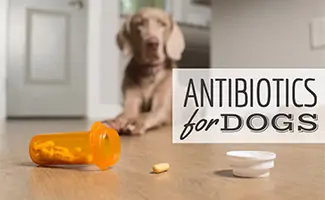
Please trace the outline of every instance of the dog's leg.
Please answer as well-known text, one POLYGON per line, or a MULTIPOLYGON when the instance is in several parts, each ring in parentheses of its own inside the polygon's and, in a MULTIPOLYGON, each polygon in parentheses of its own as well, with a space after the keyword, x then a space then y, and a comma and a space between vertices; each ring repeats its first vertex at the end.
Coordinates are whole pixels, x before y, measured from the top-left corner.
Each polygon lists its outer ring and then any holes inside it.
POLYGON ((171 123, 172 113, 172 92, 171 77, 172 76, 168 77, 157 87, 152 99, 152 104, 151 111, 147 113, 140 114, 138 117, 133 120, 129 121, 127 128, 129 132, 133 135, 140 135, 145 134, 147 130, 158 127, 162 125, 171 123))
POLYGON ((123 112, 122 112, 114 119, 110 119, 105 121, 109 124, 108 125, 115 129, 119 132, 125 130, 127 124, 130 119, 137 118, 140 113, 141 110, 142 100, 140 92, 137 90, 132 88, 125 91, 124 99, 123 112))

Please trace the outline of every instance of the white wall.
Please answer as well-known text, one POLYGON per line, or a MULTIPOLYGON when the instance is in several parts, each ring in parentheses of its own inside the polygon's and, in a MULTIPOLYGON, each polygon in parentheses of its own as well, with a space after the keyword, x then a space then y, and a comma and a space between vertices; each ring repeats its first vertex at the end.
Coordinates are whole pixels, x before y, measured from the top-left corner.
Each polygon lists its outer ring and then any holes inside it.
POLYGON ((316 67, 325 66, 325 49, 312 50, 310 46, 309 24, 314 18, 325 17, 325 0, 223 0, 214 0, 213 7, 211 37, 212 48, 211 50, 212 66, 216 67, 225 66, 246 66, 259 67, 263 66, 276 67, 316 67))
POLYGON ((0 119, 2 119, 6 117, 6 89, 6 83, 5 85, 6 79, 6 73, 7 53, 7 18, 8 4, 8 0, 0 0, 0 119))

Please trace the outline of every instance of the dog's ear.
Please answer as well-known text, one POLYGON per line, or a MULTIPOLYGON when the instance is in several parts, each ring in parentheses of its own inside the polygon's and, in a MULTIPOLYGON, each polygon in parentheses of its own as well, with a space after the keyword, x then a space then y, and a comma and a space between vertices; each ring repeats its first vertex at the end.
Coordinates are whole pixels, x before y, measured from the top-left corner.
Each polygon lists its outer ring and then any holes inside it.
POLYGON ((116 36, 116 41, 119 48, 123 53, 126 56, 132 56, 133 52, 132 43, 131 45, 130 30, 130 19, 132 18, 127 18, 122 25, 116 36))
POLYGON ((172 24, 170 33, 167 39, 166 46, 166 51, 169 58, 173 60, 178 61, 182 58, 182 54, 185 48, 185 39, 183 33, 175 20, 170 16, 170 18, 171 24, 172 24))

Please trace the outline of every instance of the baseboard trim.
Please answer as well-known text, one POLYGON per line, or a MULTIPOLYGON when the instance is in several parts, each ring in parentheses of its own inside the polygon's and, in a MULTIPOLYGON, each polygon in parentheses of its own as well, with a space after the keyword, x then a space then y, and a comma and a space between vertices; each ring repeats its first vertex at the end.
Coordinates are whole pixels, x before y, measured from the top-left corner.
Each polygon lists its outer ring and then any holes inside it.
POLYGON ((83 116, 11 116, 6 118, 8 120, 84 120, 87 118, 83 116))

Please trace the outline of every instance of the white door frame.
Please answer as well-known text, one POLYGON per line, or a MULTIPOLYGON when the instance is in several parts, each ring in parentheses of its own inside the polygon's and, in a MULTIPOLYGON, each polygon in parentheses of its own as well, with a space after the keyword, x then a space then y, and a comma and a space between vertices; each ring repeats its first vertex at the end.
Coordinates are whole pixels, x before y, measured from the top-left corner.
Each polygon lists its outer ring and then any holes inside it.
POLYGON ((0 120, 6 118, 6 76, 7 56, 7 28, 8 14, 8 10, 9 0, 0 0, 0 120))
MULTIPOLYGON (((113 117, 119 113, 121 109, 119 102, 119 97, 120 93, 119 88, 120 81, 118 76, 120 64, 119 61, 119 51, 115 44, 115 34, 118 30, 120 25, 119 1, 115 0, 111 1, 103 0, 88 0, 88 47, 86 71, 87 77, 87 118, 96 120, 100 119, 113 117), (104 101, 107 94, 109 101, 104 101), (107 74, 107 76, 103 76, 102 74, 107 74)), ((7 38, 8 26, 9 4, 10 0, 0 0, 0 119, 4 119, 7 115, 6 98, 7 93, 6 89, 7 69, 7 38)))
POLYGON ((88 18, 88 53, 87 76, 87 103, 88 106, 87 111, 87 117, 91 119, 99 119, 115 117, 121 110, 120 99, 120 58, 119 60, 120 53, 115 40, 115 35, 118 31, 120 26, 120 17, 119 0, 88 0, 89 7, 88 18))

